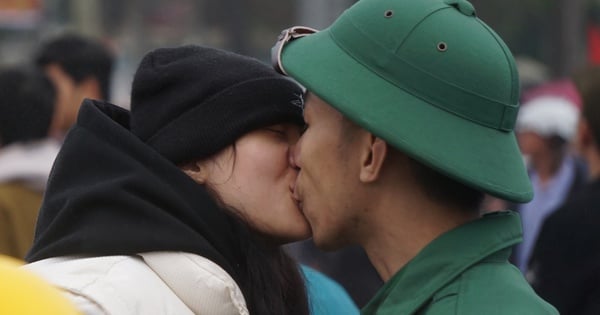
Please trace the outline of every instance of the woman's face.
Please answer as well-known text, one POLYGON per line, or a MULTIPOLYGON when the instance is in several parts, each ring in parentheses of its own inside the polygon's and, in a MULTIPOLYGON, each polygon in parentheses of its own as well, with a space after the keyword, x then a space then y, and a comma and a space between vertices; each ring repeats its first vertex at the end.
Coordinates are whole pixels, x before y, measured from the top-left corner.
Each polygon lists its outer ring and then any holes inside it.
POLYGON ((297 206, 293 198, 293 187, 298 172, 290 165, 290 153, 298 140, 301 132, 301 127, 294 124, 279 124, 249 132, 237 140, 235 144, 218 153, 210 159, 197 162, 195 172, 185 171, 199 183, 206 184, 218 194, 222 202, 238 211, 240 216, 249 223, 254 230, 280 243, 284 243, 308 238, 311 233, 310 227, 297 206))

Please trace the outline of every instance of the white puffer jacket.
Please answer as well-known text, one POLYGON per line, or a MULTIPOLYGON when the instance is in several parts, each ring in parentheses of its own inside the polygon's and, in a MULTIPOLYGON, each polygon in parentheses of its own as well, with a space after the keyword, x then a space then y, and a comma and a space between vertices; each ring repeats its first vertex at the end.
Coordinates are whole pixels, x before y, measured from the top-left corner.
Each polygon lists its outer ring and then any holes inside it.
POLYGON ((153 252, 130 256, 117 256, 83 257, 72 256, 44 259, 23 267, 39 275, 63 290, 84 314, 95 315, 163 314, 168 315, 206 314, 215 315, 249 315, 246 304, 240 289, 232 278, 220 266, 205 258, 194 254, 178 252, 153 252))

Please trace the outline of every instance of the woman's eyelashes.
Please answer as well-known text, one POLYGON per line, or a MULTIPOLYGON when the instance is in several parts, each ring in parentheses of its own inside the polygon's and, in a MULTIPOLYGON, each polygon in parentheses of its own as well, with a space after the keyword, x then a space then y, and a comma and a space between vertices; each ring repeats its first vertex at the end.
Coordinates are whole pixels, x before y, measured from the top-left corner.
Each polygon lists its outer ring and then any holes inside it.
POLYGON ((265 130, 269 132, 274 134, 280 138, 284 140, 286 140, 288 139, 288 135, 286 131, 284 129, 269 127, 271 128, 265 128, 265 130))

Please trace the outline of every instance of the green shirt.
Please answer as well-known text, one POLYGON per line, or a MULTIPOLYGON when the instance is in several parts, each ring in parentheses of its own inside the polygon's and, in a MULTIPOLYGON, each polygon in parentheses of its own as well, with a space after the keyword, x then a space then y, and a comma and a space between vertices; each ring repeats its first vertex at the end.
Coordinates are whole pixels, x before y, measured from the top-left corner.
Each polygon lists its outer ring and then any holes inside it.
POLYGON ((391 278, 362 311, 362 315, 420 314, 425 315, 457 314, 464 315, 518 315, 559 314, 552 306, 537 296, 516 267, 507 262, 512 246, 523 240, 519 215, 509 210, 490 214, 445 233, 433 241, 391 278))

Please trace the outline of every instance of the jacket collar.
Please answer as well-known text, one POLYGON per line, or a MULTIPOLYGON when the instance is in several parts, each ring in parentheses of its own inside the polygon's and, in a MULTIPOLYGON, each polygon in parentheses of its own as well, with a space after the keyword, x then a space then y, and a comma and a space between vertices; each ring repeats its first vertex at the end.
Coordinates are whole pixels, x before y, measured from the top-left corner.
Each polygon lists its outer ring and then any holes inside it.
POLYGON ((481 218, 472 222, 465 224, 443 234, 429 244, 406 265, 391 278, 363 310, 363 314, 374 314, 388 309, 393 310, 395 314, 412 314, 425 304, 436 292, 473 265, 487 258, 491 258, 507 260, 510 254, 510 247, 522 240, 521 222, 517 213, 510 211, 503 211, 485 215, 481 218))

